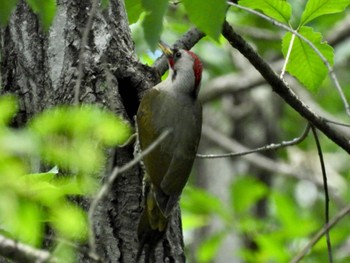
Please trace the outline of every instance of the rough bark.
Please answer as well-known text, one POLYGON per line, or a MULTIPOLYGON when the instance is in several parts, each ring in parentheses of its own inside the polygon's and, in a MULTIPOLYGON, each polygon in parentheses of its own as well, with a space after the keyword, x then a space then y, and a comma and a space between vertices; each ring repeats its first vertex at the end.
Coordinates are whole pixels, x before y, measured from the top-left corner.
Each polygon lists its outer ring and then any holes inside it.
MULTIPOLYGON (((49 32, 43 32, 38 18, 23 1, 19 1, 7 27, 1 30, 1 64, 2 94, 7 93, 16 94, 19 100, 19 112, 15 118, 14 126, 22 126, 34 115, 50 107, 63 104, 73 104, 75 86, 78 75, 79 52, 82 42, 82 38, 91 6, 90 1, 80 0, 58 0, 56 17, 49 32)), ((122 117, 133 125, 133 117, 136 113, 140 99, 144 91, 161 80, 155 70, 139 63, 135 54, 123 0, 110 0, 109 7, 96 13, 88 39, 84 56, 83 75, 79 97, 80 103, 97 104, 114 112, 122 117)), ((134 262, 138 246, 136 230, 141 211, 142 195, 142 182, 143 172, 139 165, 118 176, 107 197, 101 203, 94 216, 94 226, 96 237, 97 252, 103 262, 134 262)), ((160 243, 151 259, 151 262, 184 262, 181 222, 178 209, 173 217, 165 240, 160 243)), ((134 149, 131 145, 126 147, 115 149, 113 163, 105 173, 107 177, 113 166, 125 164, 133 158, 134 149)), ((81 256, 80 262, 87 262, 90 260, 81 256)))

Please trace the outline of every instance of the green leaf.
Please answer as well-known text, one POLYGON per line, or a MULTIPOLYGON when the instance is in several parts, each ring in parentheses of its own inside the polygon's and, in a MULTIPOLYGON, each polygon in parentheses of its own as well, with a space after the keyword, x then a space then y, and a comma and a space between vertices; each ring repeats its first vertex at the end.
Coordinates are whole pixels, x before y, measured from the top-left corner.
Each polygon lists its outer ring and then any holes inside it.
POLYGON ((273 192, 272 196, 272 201, 275 207, 275 215, 281 225, 279 233, 280 236, 284 236, 290 238, 299 237, 301 238, 306 236, 317 229, 318 222, 310 219, 310 217, 306 216, 300 208, 295 204, 295 200, 285 193, 273 192))
POLYGON ((181 200, 181 207, 190 213, 199 214, 204 215, 215 214, 223 218, 227 218, 228 214, 223 205, 222 201, 217 197, 201 189, 187 186, 184 190, 181 200))
POLYGON ((28 4, 37 15, 39 16, 43 26, 44 30, 48 30, 52 23, 56 12, 56 1, 54 0, 26 0, 28 4))
POLYGON ((109 4, 109 0, 101 0, 101 5, 102 9, 106 9, 107 8, 109 4))
POLYGON ((309 22, 320 16, 328 14, 336 13, 341 12, 350 4, 350 0, 308 0, 304 11, 301 19, 300 26, 304 25, 309 22))
POLYGON ((214 258, 215 257, 222 242, 226 236, 227 232, 220 232, 213 235, 203 242, 200 245, 197 252, 197 258, 199 262, 211 262, 214 258))
POLYGON ((14 220, 16 225, 16 230, 13 232, 21 241, 37 246, 39 245, 42 238, 42 233, 43 227, 42 220, 42 214, 41 210, 37 204, 22 199, 19 203, 19 205, 16 218, 13 218, 13 222, 14 220))
POLYGON ((41 144, 40 150, 45 160, 50 163, 57 165, 61 168, 69 169, 85 173, 92 173, 102 165, 104 155, 103 146, 113 146, 124 142, 128 137, 130 128, 121 120, 111 113, 92 106, 85 106, 81 107, 61 107, 46 111, 32 120, 30 128, 37 136, 41 144))
POLYGON ((0 3, 0 24, 1 26, 5 26, 8 22, 10 16, 12 12, 18 1, 19 0, 1 0, 0 3))
POLYGON ((268 16, 277 20, 281 22, 286 23, 288 24, 292 13, 292 9, 290 4, 284 0, 240 0, 238 4, 252 9, 260 10, 268 16))
POLYGON ((152 50, 156 50, 155 49, 160 39, 160 37, 163 27, 163 18, 167 9, 168 5, 168 0, 142 0, 142 4, 144 8, 147 13, 144 19, 142 24, 143 26, 145 39, 152 50))
POLYGON ((60 263, 76 263, 77 261, 76 252, 74 247, 70 244, 65 241, 58 240, 57 244, 58 243, 53 252, 53 257, 60 263))
POLYGON ((79 207, 65 203, 65 204, 57 206, 50 210, 51 214, 50 216, 52 224, 59 233, 62 236, 69 239, 81 240, 85 240, 87 236, 87 230, 88 228, 86 216, 85 214, 79 207))
POLYGON ((0 101, 0 127, 5 125, 9 123, 9 122, 14 116, 17 111, 17 102, 14 96, 10 96, 6 95, 7 96, 1 96, 0 101))
POLYGON ((130 24, 136 23, 140 17, 140 16, 144 10, 142 3, 142 0, 126 0, 125 3, 125 5, 128 17, 129 23, 130 24))
POLYGON ((254 205, 257 201, 265 196, 268 192, 268 188, 261 182, 254 178, 250 176, 242 176, 237 179, 232 183, 231 188, 231 202, 235 212, 240 213, 244 213, 254 205))
POLYGON ((227 7, 226 0, 205 0, 207 1, 199 0, 183 0, 182 2, 184 5, 188 14, 190 20, 194 24, 202 31, 206 34, 213 38, 213 39, 218 40, 221 33, 222 26, 224 21, 227 7))
POLYGON ((184 231, 189 230, 196 229, 207 225, 208 223, 208 217, 204 215, 192 214, 194 213, 187 212, 183 212, 181 216, 182 222, 182 226, 184 231))
MULTIPOLYGON (((287 66, 287 71, 294 76, 309 89, 313 91, 317 91, 328 72, 327 68, 321 59, 309 45, 297 37, 295 39, 287 66)), ((322 42, 322 36, 319 32, 314 32, 312 28, 308 27, 302 27, 298 32, 312 42, 328 61, 333 66, 334 54, 333 48, 325 42, 322 42)), ((286 57, 292 36, 292 33, 288 32, 283 38, 282 43, 282 50, 284 57, 286 57)))
POLYGON ((10 233, 17 239, 21 240, 22 242, 29 243, 33 245, 39 245, 41 238, 42 227, 41 223, 42 213, 38 206, 34 203, 19 197, 13 190, 8 188, 9 189, 1 189, 0 194, 0 217, 1 227, 10 233))

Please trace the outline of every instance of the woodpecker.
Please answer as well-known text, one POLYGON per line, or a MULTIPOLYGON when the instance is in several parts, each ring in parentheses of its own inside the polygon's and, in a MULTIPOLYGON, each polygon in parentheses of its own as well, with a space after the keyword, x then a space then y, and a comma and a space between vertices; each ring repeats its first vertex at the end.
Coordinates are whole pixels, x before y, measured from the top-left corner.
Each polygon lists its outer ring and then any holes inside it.
POLYGON ((177 203, 190 174, 197 150, 201 135, 202 119, 202 106, 198 99, 202 73, 202 64, 199 58, 191 51, 169 47, 163 41, 159 45, 168 60, 169 74, 167 78, 146 92, 142 99, 138 110, 136 119, 141 150, 145 150, 150 145, 167 129, 170 133, 155 149, 142 159, 146 170, 145 205, 138 228, 138 236, 140 244, 141 253, 144 245, 148 244, 154 247, 165 233, 173 209, 177 203))

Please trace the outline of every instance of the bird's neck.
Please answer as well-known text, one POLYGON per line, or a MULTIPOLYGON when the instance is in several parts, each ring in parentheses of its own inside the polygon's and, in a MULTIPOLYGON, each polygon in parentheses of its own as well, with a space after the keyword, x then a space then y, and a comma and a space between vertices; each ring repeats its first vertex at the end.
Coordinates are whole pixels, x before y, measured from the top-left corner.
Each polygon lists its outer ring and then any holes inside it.
POLYGON ((170 84, 172 90, 177 93, 180 93, 196 98, 198 94, 198 91, 199 87, 195 87, 195 77, 192 70, 177 70, 175 71, 171 69, 168 77, 166 81, 170 84))

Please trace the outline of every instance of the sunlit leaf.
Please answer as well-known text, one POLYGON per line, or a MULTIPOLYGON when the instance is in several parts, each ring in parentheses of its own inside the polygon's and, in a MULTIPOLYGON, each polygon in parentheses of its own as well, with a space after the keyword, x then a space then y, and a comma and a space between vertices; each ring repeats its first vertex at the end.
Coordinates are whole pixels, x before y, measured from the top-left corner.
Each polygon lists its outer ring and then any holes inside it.
POLYGON ((145 11, 142 4, 142 0, 126 0, 125 3, 125 5, 128 17, 129 23, 130 24, 136 23, 140 17, 141 13, 145 11))
POLYGON ((211 262, 216 255, 221 244, 227 233, 228 232, 219 232, 211 236, 203 242, 200 245, 197 252, 197 257, 200 263, 201 262, 211 262))
POLYGON ((226 218, 228 214, 223 205, 221 200, 215 196, 205 191, 198 188, 190 187, 186 187, 182 195, 181 201, 181 205, 182 209, 186 210, 191 213, 202 214, 215 214, 224 218, 226 218))
POLYGON ((11 234, 15 238, 23 242, 28 243, 34 245, 38 245, 41 240, 42 236, 42 230, 41 219, 42 217, 40 208, 34 203, 24 199, 20 198, 10 189, 2 189, 0 192, 0 217, 1 227, 11 234))
POLYGON ((56 174, 54 173, 49 172, 45 173, 38 173, 28 174, 24 176, 24 179, 28 181, 35 182, 48 182, 52 181, 55 177, 56 174))
POLYGON ((75 206, 67 204, 63 205, 60 205, 51 210, 51 214, 50 216, 52 224, 58 232, 62 236, 69 239, 81 240, 85 240, 87 236, 87 221, 85 213, 79 208, 75 206))
POLYGON ((189 230, 190 230, 202 227, 208 224, 208 217, 204 215, 201 215, 190 213, 183 212, 181 216, 182 218, 182 226, 184 231, 189 230))
POLYGON ((282 234, 289 238, 296 237, 303 237, 316 230, 317 228, 318 222, 310 220, 310 218, 304 217, 298 212, 298 207, 294 203, 295 201, 289 196, 285 195, 281 193, 273 192, 272 199, 276 209, 276 217, 281 225, 281 229, 280 234, 282 234))
POLYGON ((239 213, 243 213, 249 209, 268 193, 268 189, 266 185, 252 177, 248 176, 242 176, 237 179, 232 183, 231 188, 231 202, 235 212, 239 213))
POLYGON ((14 116, 17 110, 17 102, 14 96, 1 96, 0 99, 0 127, 4 125, 9 123, 9 122, 14 116))
POLYGON ((81 107, 59 107, 55 109, 45 111, 44 113, 36 117, 32 122, 31 127, 40 135, 44 136, 54 134, 61 134, 68 137, 79 138, 87 138, 90 140, 95 140, 99 143, 102 143, 108 145, 114 145, 123 143, 129 135, 130 129, 127 124, 119 119, 113 114, 110 112, 102 110, 95 106, 86 105, 81 107))
POLYGON ((2 26, 6 25, 12 12, 18 1, 19 0, 1 0, 0 3, 0 25, 2 26))
POLYGON ((287 1, 283 0, 241 0, 237 3, 240 5, 248 7, 248 8, 260 10, 268 16, 277 20, 284 23, 288 23, 290 19, 292 13, 292 9, 290 4, 287 1))
POLYGON ((350 4, 350 0, 308 0, 304 11, 302 15, 301 21, 300 24, 302 26, 316 18, 323 15, 341 12, 350 4))
POLYGON ((202 31, 214 39, 218 40, 221 33, 222 26, 224 21, 227 7, 226 0, 208 0, 204 1, 200 0, 183 0, 182 2, 184 5, 191 21, 194 24, 202 31))
POLYGON ((56 11, 56 0, 26 0, 28 4, 33 10, 39 16, 43 26, 43 28, 47 31, 51 25, 53 21, 56 11))
MULTIPOLYGON (((328 72, 327 68, 321 59, 309 45, 297 37, 295 39, 287 66, 287 71, 297 78, 297 79, 309 89, 315 92, 319 88, 322 82, 326 77, 328 72)), ((334 54, 333 48, 325 42, 322 42, 322 36, 319 32, 314 32, 312 28, 308 27, 301 27, 299 33, 312 42, 316 47, 330 63, 333 66, 334 54)), ((289 31, 283 38, 282 45, 282 50, 285 57, 286 57, 291 40, 292 35, 289 31)))
POLYGON ((163 18, 167 9, 168 5, 168 0, 142 0, 142 4, 144 8, 147 13, 143 21, 144 36, 151 49, 155 51, 157 44, 160 39, 160 37, 163 27, 163 18))
POLYGON ((75 263, 76 261, 75 248, 63 241, 62 242, 58 242, 58 243, 53 252, 53 256, 58 259, 58 262, 71 263, 75 263))
POLYGON ((92 106, 84 106, 82 107, 62 107, 47 111, 33 119, 30 127, 37 136, 41 142, 41 153, 46 161, 62 168, 77 171, 84 173, 91 173, 95 171, 102 165, 104 158, 103 145, 110 146, 123 143, 131 131, 127 125, 111 113, 92 106))
POLYGON ((42 219, 42 213, 40 208, 37 203, 32 202, 22 199, 19 203, 19 205, 16 216, 13 220, 14 220, 16 229, 12 233, 17 236, 18 239, 26 243, 33 244, 31 245, 37 246, 40 244, 42 237, 43 224, 42 219))

